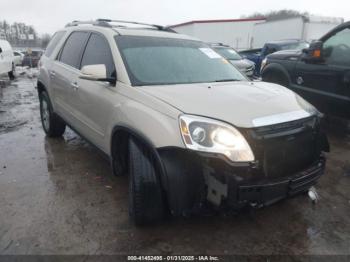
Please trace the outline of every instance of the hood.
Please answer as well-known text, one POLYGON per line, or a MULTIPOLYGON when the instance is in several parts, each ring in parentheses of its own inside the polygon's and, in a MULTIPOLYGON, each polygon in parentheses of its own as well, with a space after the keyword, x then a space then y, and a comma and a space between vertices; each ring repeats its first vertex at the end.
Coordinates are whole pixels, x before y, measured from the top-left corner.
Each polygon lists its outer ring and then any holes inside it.
POLYGON ((184 113, 202 116, 220 120, 230 123, 235 126, 244 128, 248 128, 290 121, 310 116, 308 110, 310 105, 304 100, 292 91, 284 87, 275 84, 262 82, 251 82, 235 82, 202 84, 183 84, 175 85, 147 86, 141 87, 144 91, 176 108, 184 113))
POLYGON ((250 68, 255 64, 251 61, 246 59, 243 59, 239 60, 229 60, 229 62, 237 68, 240 69, 245 69, 250 68))
POLYGON ((267 56, 267 58, 272 59, 284 60, 287 59, 296 60, 301 56, 302 52, 301 50, 282 50, 284 51, 279 51, 274 53, 267 56))

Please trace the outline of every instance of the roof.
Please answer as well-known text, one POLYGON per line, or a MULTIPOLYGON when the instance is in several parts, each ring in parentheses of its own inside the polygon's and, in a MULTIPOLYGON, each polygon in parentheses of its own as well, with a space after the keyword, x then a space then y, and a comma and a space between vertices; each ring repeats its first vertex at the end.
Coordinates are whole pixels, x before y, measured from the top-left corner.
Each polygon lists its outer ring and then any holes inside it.
POLYGON ((278 44, 280 45, 294 43, 299 43, 306 42, 305 40, 299 39, 282 39, 280 40, 274 40, 266 42, 266 44, 278 44))
POLYGON ((168 38, 177 39, 189 40, 200 41, 199 39, 187 35, 168 32, 150 29, 138 28, 113 28, 114 31, 120 35, 137 36, 159 37, 164 38, 164 37, 168 38))
POLYGON ((185 35, 179 34, 170 28, 168 27, 159 25, 142 23, 133 21, 116 20, 106 19, 96 19, 98 20, 80 21, 74 21, 66 25, 66 30, 73 31, 86 30, 86 28, 101 32, 109 33, 111 31, 120 35, 142 36, 161 37, 192 40, 199 41, 199 39, 195 38, 185 35))
POLYGON ((254 18, 236 19, 227 19, 209 20, 195 20, 178 24, 172 25, 168 27, 173 28, 188 25, 202 23, 222 23, 241 22, 249 22, 260 21, 264 21, 267 19, 263 17, 259 18, 254 18))
POLYGON ((69 26, 64 29, 69 32, 78 31, 83 31, 88 30, 95 31, 106 34, 120 35, 131 36, 139 36, 156 37, 165 38, 180 39, 187 40, 200 41, 199 39, 186 35, 182 34, 174 33, 167 31, 157 30, 152 28, 136 27, 132 28, 128 27, 109 27, 87 24, 79 26, 69 26))

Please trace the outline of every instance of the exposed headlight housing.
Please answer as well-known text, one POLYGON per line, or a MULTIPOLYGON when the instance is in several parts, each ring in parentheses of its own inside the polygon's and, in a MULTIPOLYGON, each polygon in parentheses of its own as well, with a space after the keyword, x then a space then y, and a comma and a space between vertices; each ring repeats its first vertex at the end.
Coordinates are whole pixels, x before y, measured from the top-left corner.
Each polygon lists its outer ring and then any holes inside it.
POLYGON ((254 161, 254 155, 248 143, 241 133, 234 127, 223 122, 202 117, 189 115, 182 115, 179 120, 180 122, 180 128, 184 142, 187 148, 197 151, 222 154, 232 161, 235 162, 250 162, 254 161))

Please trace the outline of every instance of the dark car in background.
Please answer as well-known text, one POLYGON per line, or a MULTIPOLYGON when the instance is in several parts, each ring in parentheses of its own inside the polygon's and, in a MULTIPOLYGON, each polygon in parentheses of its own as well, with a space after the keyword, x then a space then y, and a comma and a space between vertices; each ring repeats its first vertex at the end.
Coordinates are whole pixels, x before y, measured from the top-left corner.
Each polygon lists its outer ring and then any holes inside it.
POLYGON ((309 47, 309 43, 303 40, 294 39, 291 39, 287 40, 278 40, 269 42, 264 44, 263 48, 241 51, 240 54, 244 57, 250 60, 255 63, 255 69, 254 73, 256 76, 260 76, 261 66, 262 61, 264 60, 267 55, 283 50, 301 50, 309 47))
POLYGON ((37 67, 38 65, 38 63, 43 53, 43 51, 41 50, 33 50, 29 51, 26 51, 22 61, 22 66, 37 67))
POLYGON ((262 69, 262 77, 263 81, 276 83, 287 87, 298 93, 314 105, 321 111, 328 114, 348 118, 350 118, 350 21, 338 26, 317 41, 311 43, 310 47, 300 51, 281 51, 267 56, 262 69))
POLYGON ((252 77, 254 73, 255 67, 255 63, 241 56, 236 50, 229 46, 221 43, 213 43, 209 45, 213 48, 213 49, 227 60, 237 68, 237 69, 248 77, 252 77))

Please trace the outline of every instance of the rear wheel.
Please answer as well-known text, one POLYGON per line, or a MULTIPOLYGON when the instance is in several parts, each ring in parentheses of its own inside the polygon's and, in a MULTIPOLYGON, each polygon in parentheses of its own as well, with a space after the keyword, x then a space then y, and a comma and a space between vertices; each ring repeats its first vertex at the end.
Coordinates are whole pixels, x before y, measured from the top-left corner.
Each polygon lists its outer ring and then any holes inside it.
POLYGON ((130 139, 129 142, 129 215, 136 225, 142 225, 159 222, 164 218, 165 211, 162 190, 161 183, 160 183, 158 170, 154 156, 148 148, 139 143, 135 139, 130 139))
POLYGON ((49 137, 58 137, 62 136, 65 131, 66 125, 63 120, 56 115, 53 111, 53 110, 48 94, 44 91, 42 92, 41 92, 39 96, 40 102, 40 110, 42 125, 45 132, 49 137))

